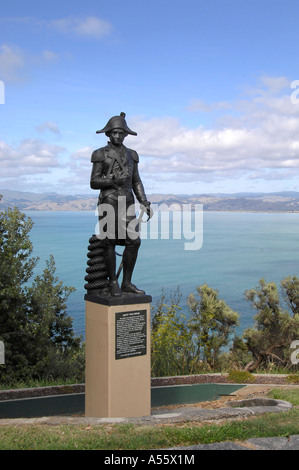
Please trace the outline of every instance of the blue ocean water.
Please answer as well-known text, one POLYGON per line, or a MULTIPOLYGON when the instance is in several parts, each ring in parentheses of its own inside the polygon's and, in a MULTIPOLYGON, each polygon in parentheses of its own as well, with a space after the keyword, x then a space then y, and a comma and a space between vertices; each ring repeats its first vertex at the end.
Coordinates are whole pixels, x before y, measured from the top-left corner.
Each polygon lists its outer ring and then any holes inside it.
MULTIPOLYGON (((244 297, 245 290, 255 287, 261 278, 278 283, 287 275, 299 275, 299 213, 247 213, 203 212, 203 246, 197 250, 185 250, 186 239, 170 232, 170 239, 164 239, 159 229, 156 238, 152 238, 153 233, 143 238, 134 274, 133 282, 152 296, 154 306, 160 296, 162 288, 167 292, 174 290, 179 286, 182 294, 182 306, 186 305, 186 300, 189 294, 195 291, 197 286, 207 283, 210 287, 217 289, 221 298, 240 314, 240 325, 238 332, 253 324, 254 312, 244 297)), ((25 214, 35 222, 30 236, 34 247, 34 255, 41 257, 35 272, 42 272, 50 253, 54 256, 57 270, 56 274, 65 285, 73 286, 78 290, 70 296, 68 303, 68 313, 72 317, 75 333, 84 335, 85 327, 84 280, 87 258, 87 248, 89 239, 95 231, 97 220, 93 211, 75 212, 30 211, 25 214)), ((189 314, 186 306, 185 313, 189 314)), ((121 246, 118 251, 122 252, 121 246)))

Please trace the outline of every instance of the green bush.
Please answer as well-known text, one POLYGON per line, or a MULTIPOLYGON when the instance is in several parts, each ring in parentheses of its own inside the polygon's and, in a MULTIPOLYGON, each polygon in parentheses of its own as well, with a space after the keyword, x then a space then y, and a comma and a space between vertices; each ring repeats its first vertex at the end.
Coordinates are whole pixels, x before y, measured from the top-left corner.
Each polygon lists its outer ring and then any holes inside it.
POLYGON ((299 374, 291 374, 286 377, 286 381, 289 383, 295 384, 299 384, 299 374))
POLYGON ((228 379, 233 382, 236 383, 250 383, 255 382, 255 378, 254 377, 250 372, 246 371, 233 370, 228 373, 228 379))

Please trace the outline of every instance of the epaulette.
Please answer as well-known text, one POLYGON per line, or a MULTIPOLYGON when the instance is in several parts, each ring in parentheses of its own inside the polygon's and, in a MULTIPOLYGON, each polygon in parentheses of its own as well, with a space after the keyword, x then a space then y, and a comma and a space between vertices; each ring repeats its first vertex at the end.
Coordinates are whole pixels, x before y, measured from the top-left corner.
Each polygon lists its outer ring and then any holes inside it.
POLYGON ((128 149, 130 152, 133 159, 136 163, 139 163, 139 157, 138 153, 134 150, 130 149, 128 149))
POLYGON ((100 162, 104 160, 104 153, 103 148, 101 148, 94 151, 91 156, 91 163, 100 162))

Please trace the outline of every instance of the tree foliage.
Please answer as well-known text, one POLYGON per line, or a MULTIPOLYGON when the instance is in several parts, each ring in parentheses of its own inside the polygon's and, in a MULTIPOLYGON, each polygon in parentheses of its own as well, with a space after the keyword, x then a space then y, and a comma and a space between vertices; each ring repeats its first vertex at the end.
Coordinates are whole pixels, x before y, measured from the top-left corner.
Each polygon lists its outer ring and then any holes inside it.
POLYGON ((182 308, 180 307, 181 295, 179 290, 172 294, 167 302, 164 291, 153 314, 152 333, 152 372, 154 376, 177 375, 196 373, 219 366, 222 349, 228 345, 233 329, 238 323, 238 313, 233 311, 224 301, 218 298, 218 292, 206 285, 197 287, 197 295, 191 294, 188 299, 187 303, 190 309, 188 317, 182 314, 182 308))
POLYGON ((5 365, 0 366, 1 380, 5 382, 41 378, 64 378, 72 376, 82 380, 84 367, 82 339, 75 336, 72 327, 72 319, 68 316, 66 303, 69 296, 75 289, 64 286, 55 275, 55 266, 54 257, 50 257, 42 274, 37 276, 32 280, 34 269, 38 262, 38 258, 32 256, 33 248, 29 235, 33 224, 31 219, 14 207, 0 213, 0 339, 5 343, 5 365))
POLYGON ((254 326, 246 329, 243 333, 242 338, 248 350, 251 354, 252 360, 245 366, 248 370, 252 371, 263 365, 271 363, 284 367, 291 367, 290 358, 290 347, 293 340, 298 339, 299 335, 299 279, 295 276, 289 276, 281 281, 280 285, 282 294, 280 295, 277 285, 273 282, 267 282, 263 279, 260 280, 258 287, 245 291, 245 297, 250 302, 253 309, 257 311, 254 317, 255 322, 254 326))
POLYGON ((188 328, 185 315, 183 315, 180 305, 181 299, 181 294, 178 288, 176 291, 170 294, 170 297, 167 301, 165 292, 163 292, 152 315, 151 359, 152 369, 152 377, 190 374, 194 372, 194 357, 192 353, 193 348, 192 339, 192 335, 188 328))
POLYGON ((227 347, 234 329, 239 323, 239 314, 231 309, 223 300, 218 298, 218 291, 205 284, 196 288, 196 294, 191 294, 188 299, 188 304, 192 314, 189 321, 189 325, 194 337, 194 341, 197 348, 197 357, 207 364, 212 368, 218 367, 219 363, 220 354, 223 348, 227 347))
POLYGON ((274 282, 267 282, 261 278, 257 287, 245 291, 245 297, 255 312, 254 325, 244 330, 241 336, 235 335, 235 327, 239 325, 239 314, 231 309, 224 300, 219 299, 217 290, 213 289, 206 284, 196 287, 196 293, 191 294, 186 301, 190 311, 187 316, 182 314, 181 297, 179 290, 167 300, 164 292, 153 313, 152 340, 152 356, 153 372, 154 376, 191 374, 211 370, 245 369, 252 372, 259 369, 270 370, 274 367, 292 371, 295 367, 291 362, 291 344, 299 338, 299 279, 295 276, 288 276, 280 282, 280 291, 274 282))

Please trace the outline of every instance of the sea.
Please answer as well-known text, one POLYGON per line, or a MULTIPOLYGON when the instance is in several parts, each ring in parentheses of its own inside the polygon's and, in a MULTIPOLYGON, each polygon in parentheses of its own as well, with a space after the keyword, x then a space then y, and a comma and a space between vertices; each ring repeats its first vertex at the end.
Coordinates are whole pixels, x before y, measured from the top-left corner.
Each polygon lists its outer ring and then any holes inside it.
MULTIPOLYGON (((133 282, 152 296, 153 309, 164 291, 167 296, 178 289, 182 296, 181 303, 182 311, 188 317, 187 297, 192 293, 196 293, 196 287, 205 283, 218 291, 219 298, 223 299, 230 307, 240 315, 240 325, 236 331, 240 335, 248 326, 253 326, 255 312, 243 294, 246 290, 256 287, 261 279, 279 284, 282 279, 289 275, 299 276, 299 213, 267 213, 207 212, 203 210, 201 217, 193 221, 188 234, 181 222, 178 226, 174 223, 181 216, 173 211, 167 228, 168 219, 153 226, 152 231, 146 223, 142 224, 142 242, 133 276, 133 282), (192 231, 197 242, 192 245, 191 240, 192 231)), ((27 211, 26 215, 31 218, 34 223, 30 236, 33 246, 33 256, 39 256, 39 261, 35 269, 35 274, 41 274, 50 255, 54 255, 57 278, 66 285, 75 287, 76 291, 69 296, 67 313, 73 318, 73 327, 76 334, 85 337, 85 280, 89 239, 98 229, 95 211, 27 211)), ((121 260, 122 247, 117 247, 119 264, 121 260)))

